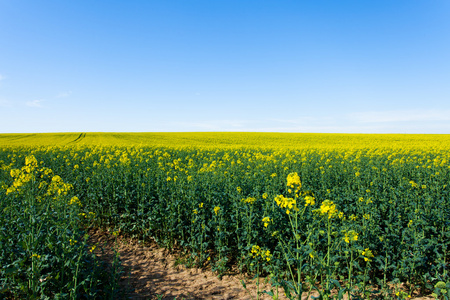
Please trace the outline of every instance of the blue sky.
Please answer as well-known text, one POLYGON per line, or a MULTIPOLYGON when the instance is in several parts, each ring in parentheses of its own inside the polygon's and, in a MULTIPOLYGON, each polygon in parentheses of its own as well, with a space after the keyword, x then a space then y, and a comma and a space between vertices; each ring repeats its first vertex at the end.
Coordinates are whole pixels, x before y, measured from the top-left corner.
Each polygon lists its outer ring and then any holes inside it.
POLYGON ((446 0, 380 0, 374 1, 350 0, 271 1, 253 0, 65 1, 0 0, 0 133, 22 132, 177 131, 241 131, 363 133, 450 133, 450 2, 446 0))

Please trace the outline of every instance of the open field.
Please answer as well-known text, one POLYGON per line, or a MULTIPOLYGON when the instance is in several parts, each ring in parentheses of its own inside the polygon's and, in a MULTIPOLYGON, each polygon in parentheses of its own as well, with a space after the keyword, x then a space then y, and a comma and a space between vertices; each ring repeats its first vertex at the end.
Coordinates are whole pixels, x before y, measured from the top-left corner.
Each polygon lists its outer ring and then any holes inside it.
POLYGON ((450 147, 450 135, 436 134, 337 134, 315 133, 250 133, 228 132, 202 132, 182 133, 178 132, 160 133, 91 133, 46 133, 24 134, 0 134, 0 146, 72 146, 76 145, 91 146, 149 146, 174 147, 174 148, 191 146, 204 148, 215 147, 235 148, 248 147, 256 148, 289 149, 321 148, 332 149, 360 149, 364 148, 373 150, 382 148, 393 149, 427 149, 444 150, 450 147))
POLYGON ((2 236, 0 246, 0 294, 8 297, 68 295, 73 298, 100 297, 114 293, 117 276, 112 265, 111 277, 105 278, 96 273, 100 265, 84 235, 86 228, 106 228, 115 233, 157 243, 166 248, 181 251, 185 265, 201 268, 210 268, 219 276, 237 272, 271 277, 275 292, 277 285, 292 299, 299 295, 319 294, 322 299, 345 297, 399 299, 435 294, 439 298, 450 297, 449 257, 450 237, 450 135, 283 134, 279 133, 57 133, 53 134, 0 134, 0 212, 2 236), (54 271, 60 267, 67 275, 54 271))

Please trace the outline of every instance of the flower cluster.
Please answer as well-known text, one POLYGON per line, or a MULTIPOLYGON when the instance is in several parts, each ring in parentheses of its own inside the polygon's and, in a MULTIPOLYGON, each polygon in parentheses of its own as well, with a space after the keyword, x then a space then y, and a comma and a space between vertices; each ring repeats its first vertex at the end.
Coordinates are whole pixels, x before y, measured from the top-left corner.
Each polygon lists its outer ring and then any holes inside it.
POLYGON ((252 204, 256 201, 256 198, 252 197, 250 197, 240 200, 245 203, 252 204))
POLYGON ((339 215, 339 213, 337 209, 335 204, 330 200, 324 200, 321 205, 319 209, 313 211, 320 214, 321 215, 327 215, 329 220, 331 218, 339 215))
POLYGON ((81 207, 82 205, 82 204, 78 197, 74 196, 74 198, 73 196, 69 202, 69 205, 77 205, 81 207))
POLYGON ((71 184, 67 184, 63 182, 62 178, 58 175, 54 175, 52 179, 47 191, 46 195, 50 196, 53 195, 67 195, 68 193, 73 187, 71 184))
POLYGON ((38 166, 38 164, 36 159, 32 154, 31 156, 27 156, 25 159, 25 166, 24 166, 20 169, 12 169, 10 172, 10 176, 15 179, 14 180, 12 186, 7 189, 6 194, 9 194, 18 191, 23 186, 27 183, 35 179, 34 171, 38 166))
POLYGON ((365 261, 371 262, 371 258, 375 257, 374 256, 372 252, 369 248, 365 248, 365 250, 363 251, 361 251, 361 255, 363 255, 365 261))
POLYGON ((358 233, 356 232, 357 231, 351 230, 347 232, 346 231, 344 238, 343 238, 346 243, 349 243, 353 241, 357 241, 358 239, 358 233))
POLYGON ((262 249, 257 245, 253 245, 251 251, 251 256, 254 258, 261 257, 263 260, 270 261, 272 257, 272 255, 270 252, 270 250, 266 250, 262 249))
POLYGON ((292 188, 296 187, 294 188, 300 189, 302 185, 300 179, 299 175, 295 172, 293 173, 288 174, 287 179, 287 186, 292 188))
POLYGON ((263 224, 264 222, 264 227, 268 227, 269 223, 273 220, 269 218, 271 217, 264 217, 262 220, 263 224))
POLYGON ((305 199, 305 207, 309 205, 313 206, 314 204, 315 206, 315 198, 311 196, 306 196, 305 199))
POLYGON ((217 215, 220 209, 219 205, 218 207, 217 205, 215 208, 214 206, 214 211, 215 215, 217 215))
POLYGON ((290 210, 294 209, 293 210, 297 211, 300 209, 298 209, 296 204, 296 200, 292 198, 287 198, 282 195, 279 195, 275 197, 275 201, 279 207, 283 208, 287 208, 286 210, 286 214, 290 214, 290 210))

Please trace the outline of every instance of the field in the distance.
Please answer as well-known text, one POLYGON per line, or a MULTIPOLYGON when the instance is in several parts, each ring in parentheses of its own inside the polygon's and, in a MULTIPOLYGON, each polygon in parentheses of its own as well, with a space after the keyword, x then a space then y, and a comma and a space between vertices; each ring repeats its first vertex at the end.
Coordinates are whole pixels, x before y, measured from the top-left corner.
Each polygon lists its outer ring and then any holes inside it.
POLYGON ((172 147, 191 146, 212 148, 213 147, 248 147, 281 149, 285 148, 296 149, 313 148, 346 149, 357 149, 366 148, 377 149, 381 148, 404 149, 450 149, 450 135, 424 134, 337 134, 315 133, 251 133, 229 132, 202 132, 182 133, 178 132, 168 133, 90 133, 45 133, 23 134, 0 134, 0 146, 66 146, 75 145, 98 146, 164 146, 172 147))

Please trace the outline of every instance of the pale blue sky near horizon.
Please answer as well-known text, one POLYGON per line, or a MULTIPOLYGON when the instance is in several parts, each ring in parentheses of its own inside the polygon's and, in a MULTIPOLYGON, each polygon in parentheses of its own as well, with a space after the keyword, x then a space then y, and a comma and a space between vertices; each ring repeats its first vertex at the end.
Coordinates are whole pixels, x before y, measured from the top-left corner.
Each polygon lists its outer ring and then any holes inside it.
POLYGON ((311 0, 307 1, 225 0, 116 1, 0 0, 0 133, 56 132, 135 132, 212 131, 293 132, 362 133, 427 133, 450 134, 450 0, 311 0))

